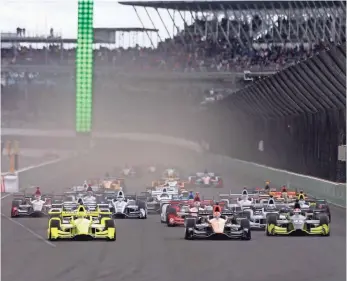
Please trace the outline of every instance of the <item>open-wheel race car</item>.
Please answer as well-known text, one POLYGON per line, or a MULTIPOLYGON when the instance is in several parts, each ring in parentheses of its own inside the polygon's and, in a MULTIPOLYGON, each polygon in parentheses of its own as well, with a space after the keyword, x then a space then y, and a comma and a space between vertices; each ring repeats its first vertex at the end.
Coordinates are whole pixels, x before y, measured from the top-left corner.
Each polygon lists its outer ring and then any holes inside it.
POLYGON ((200 214, 196 217, 186 217, 185 224, 185 240, 204 239, 230 239, 251 240, 251 233, 250 224, 249 220, 245 219, 237 220, 237 217, 232 213, 225 212, 221 212, 220 208, 216 213, 216 208, 214 207, 213 215, 206 215, 200 214))
POLYGON ((114 217, 119 218, 132 218, 147 219, 147 206, 146 201, 138 199, 135 193, 135 195, 125 195, 123 191, 119 191, 114 199, 110 202, 111 210, 112 213, 114 217))
POLYGON ((67 239, 76 240, 82 239, 82 240, 105 239, 109 241, 116 241, 116 228, 114 220, 110 216, 109 210, 104 211, 92 212, 89 211, 81 204, 76 211, 70 213, 66 212, 62 213, 62 211, 58 209, 50 211, 52 216, 49 220, 47 234, 49 240, 67 239))
POLYGON ((197 173, 188 177, 189 188, 191 186, 210 187, 223 188, 223 180, 221 176, 215 173, 209 173, 211 172, 205 173, 201 172, 197 172, 197 173))
POLYGON ((161 210, 161 215, 160 213, 162 223, 166 223, 168 227, 181 226, 185 226, 185 218, 194 215, 193 213, 199 212, 201 214, 208 212, 210 214, 212 214, 213 208, 213 200, 202 200, 197 207, 193 200, 173 200, 163 204, 161 210))
POLYGON ((48 212, 51 207, 51 202, 53 195, 47 194, 38 194, 30 195, 23 193, 17 193, 13 195, 11 210, 11 217, 40 217, 48 215, 48 212))
POLYGON ((328 215, 323 213, 315 215, 312 217, 307 217, 304 211, 300 209, 295 209, 285 218, 279 218, 278 214, 270 214, 267 218, 267 222, 265 231, 267 236, 286 235, 294 236, 297 235, 311 235, 330 236, 330 223, 328 215))

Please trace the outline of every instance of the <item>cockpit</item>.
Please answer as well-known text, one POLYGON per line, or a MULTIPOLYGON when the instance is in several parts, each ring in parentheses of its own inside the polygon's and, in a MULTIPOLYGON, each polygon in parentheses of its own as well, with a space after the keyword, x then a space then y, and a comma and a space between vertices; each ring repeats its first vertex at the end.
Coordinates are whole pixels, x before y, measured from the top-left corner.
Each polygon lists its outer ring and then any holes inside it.
POLYGON ((298 216, 302 214, 302 213, 301 209, 297 208, 293 210, 293 214, 294 216, 298 216))

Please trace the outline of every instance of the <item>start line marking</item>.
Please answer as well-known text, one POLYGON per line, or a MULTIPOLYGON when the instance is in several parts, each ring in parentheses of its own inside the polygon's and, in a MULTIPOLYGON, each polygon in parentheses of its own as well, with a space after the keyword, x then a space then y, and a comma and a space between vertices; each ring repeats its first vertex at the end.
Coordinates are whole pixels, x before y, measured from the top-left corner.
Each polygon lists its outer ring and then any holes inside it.
POLYGON ((41 241, 50 246, 55 248, 56 246, 56 245, 47 240, 42 236, 38 234, 29 228, 15 220, 3 214, 1 214, 2 216, 3 217, 7 219, 13 223, 21 227, 28 232, 41 241))

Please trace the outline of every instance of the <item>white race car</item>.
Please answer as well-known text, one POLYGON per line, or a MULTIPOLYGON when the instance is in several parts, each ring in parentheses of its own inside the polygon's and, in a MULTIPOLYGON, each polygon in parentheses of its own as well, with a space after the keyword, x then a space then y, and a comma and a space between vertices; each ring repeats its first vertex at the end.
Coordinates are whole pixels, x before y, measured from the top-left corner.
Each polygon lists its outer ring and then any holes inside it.
POLYGON ((123 191, 119 191, 115 200, 110 201, 110 209, 114 216, 118 218, 135 218, 146 219, 147 217, 147 207, 146 202, 138 200, 131 199, 127 199, 124 194, 123 191))
POLYGON ((285 219, 286 214, 282 213, 280 208, 276 203, 273 197, 268 200, 263 200, 258 204, 256 204, 252 206, 244 206, 243 205, 241 213, 246 214, 246 216, 250 221, 251 229, 261 229, 261 230, 265 229, 268 215, 271 214, 277 214, 280 220, 281 219, 285 219))
POLYGON ((179 174, 175 169, 171 168, 167 169, 166 169, 163 174, 163 178, 165 179, 166 178, 171 179, 175 178, 179 178, 179 174))

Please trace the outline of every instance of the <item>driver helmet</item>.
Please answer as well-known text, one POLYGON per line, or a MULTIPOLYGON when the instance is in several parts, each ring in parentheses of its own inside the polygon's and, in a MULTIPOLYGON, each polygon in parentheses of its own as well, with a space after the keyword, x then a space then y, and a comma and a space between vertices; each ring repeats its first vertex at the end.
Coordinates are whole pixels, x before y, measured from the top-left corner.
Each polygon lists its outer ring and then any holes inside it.
POLYGON ((300 215, 301 214, 301 210, 299 208, 295 208, 297 209, 293 209, 295 210, 293 211, 294 215, 300 215))
POLYGON ((36 200, 40 200, 41 198, 41 194, 40 187, 37 187, 35 192, 34 196, 36 200))
POLYGON ((195 202, 200 202, 200 197, 198 192, 196 192, 194 199, 195 202))
POLYGON ((91 187, 92 186, 88 186, 87 191, 87 196, 90 197, 93 195, 93 191, 91 187))
POLYGON ((221 217, 221 213, 217 211, 218 212, 214 212, 213 216, 215 219, 219 219, 221 217))
POLYGON ((242 195, 248 195, 247 187, 245 186, 244 188, 243 186, 242 195))
POLYGON ((189 191, 189 195, 193 195, 193 191, 189 191))
POLYGON ((195 201, 194 203, 194 207, 199 208, 200 206, 200 201, 195 201))
POLYGON ((40 187, 36 187, 35 195, 41 195, 40 187))

